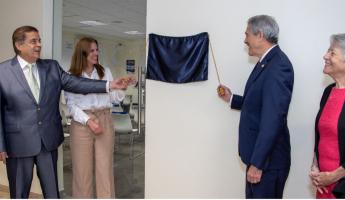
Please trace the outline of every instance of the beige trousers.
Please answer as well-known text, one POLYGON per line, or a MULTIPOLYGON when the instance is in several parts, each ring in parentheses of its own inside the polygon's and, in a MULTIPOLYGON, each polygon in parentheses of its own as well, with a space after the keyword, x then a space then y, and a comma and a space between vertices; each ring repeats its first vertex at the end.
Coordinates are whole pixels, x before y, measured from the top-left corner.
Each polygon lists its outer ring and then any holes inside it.
POLYGON ((109 109, 102 109, 104 110, 88 111, 84 111, 90 116, 97 117, 104 131, 101 135, 96 135, 86 126, 72 120, 70 133, 71 141, 70 145, 71 149, 73 177, 72 184, 72 198, 94 198, 93 185, 93 176, 96 179, 96 198, 115 198, 114 177, 113 172, 114 134, 111 116, 109 109), (95 176, 92 175, 95 170, 95 176))

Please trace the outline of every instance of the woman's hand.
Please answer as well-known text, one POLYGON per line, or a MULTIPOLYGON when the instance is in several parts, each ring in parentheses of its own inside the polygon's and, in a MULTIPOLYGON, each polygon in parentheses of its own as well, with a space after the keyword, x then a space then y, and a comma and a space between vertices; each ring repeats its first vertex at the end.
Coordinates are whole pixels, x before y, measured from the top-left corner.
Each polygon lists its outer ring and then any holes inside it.
POLYGON ((99 123, 100 122, 96 122, 99 120, 91 119, 91 118, 87 121, 87 125, 92 131, 95 135, 99 135, 103 133, 103 130, 99 123))
POLYGON ((328 191, 326 187, 320 186, 319 185, 319 184, 316 179, 316 177, 318 177, 320 172, 319 168, 315 165, 314 164, 311 168, 311 170, 309 174, 310 177, 313 185, 314 185, 317 191, 322 194, 324 193, 328 193, 328 191))
POLYGON ((316 187, 317 191, 321 194, 325 193, 329 193, 329 192, 326 187, 316 187))
POLYGON ((333 183, 337 182, 339 179, 336 178, 334 171, 330 172, 319 172, 314 178, 315 182, 318 188, 319 187, 324 187, 332 184, 333 183))
POLYGON ((311 174, 312 176, 313 184, 317 186, 318 187, 324 187, 334 183, 340 180, 341 178, 345 177, 345 169, 341 166, 339 167, 333 171, 327 172, 320 172, 311 174))
POLYGON ((320 172, 319 168, 315 165, 314 164, 311 168, 310 173, 309 171, 309 176, 311 180, 313 185, 316 187, 318 187, 318 182, 316 181, 316 177, 318 176, 320 172))

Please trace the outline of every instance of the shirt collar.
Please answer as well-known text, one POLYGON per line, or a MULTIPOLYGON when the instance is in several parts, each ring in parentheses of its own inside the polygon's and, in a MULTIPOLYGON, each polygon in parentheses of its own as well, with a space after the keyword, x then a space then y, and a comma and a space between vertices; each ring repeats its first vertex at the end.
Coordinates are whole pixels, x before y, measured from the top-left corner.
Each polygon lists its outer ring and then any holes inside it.
MULTIPOLYGON (((96 67, 94 67, 92 73, 91 71, 90 77, 94 77, 95 73, 96 75, 97 73, 96 67)), ((89 77, 89 76, 85 71, 81 72, 83 73, 83 77, 89 77)))
MULTIPOLYGON (((29 63, 23 59, 23 58, 18 55, 17 54, 17 59, 23 71, 24 69, 29 63)), ((32 63, 30 64, 34 65, 37 63, 32 63)))
POLYGON ((265 57, 273 48, 277 46, 277 44, 274 45, 265 52, 259 61, 260 62, 262 62, 265 57))

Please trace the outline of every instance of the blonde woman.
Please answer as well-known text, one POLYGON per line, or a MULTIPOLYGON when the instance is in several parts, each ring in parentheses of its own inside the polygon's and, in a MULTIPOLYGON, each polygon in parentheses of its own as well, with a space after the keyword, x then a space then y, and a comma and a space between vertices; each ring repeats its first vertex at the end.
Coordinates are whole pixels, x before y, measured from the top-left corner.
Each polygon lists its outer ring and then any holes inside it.
MULTIPOLYGON (((120 90, 116 90, 106 94, 90 94, 84 95, 65 92, 66 100, 68 108, 73 118, 70 130, 71 139, 70 143, 71 149, 73 177, 72 182, 72 194, 73 198, 115 198, 113 167, 114 134, 110 110, 113 102, 119 102, 123 100, 125 96, 124 91, 120 90), (96 194, 94 197, 93 186, 93 177, 95 177, 96 194), (93 174, 94 170, 95 176, 93 174)), ((98 46, 98 42, 92 38, 86 37, 79 40, 74 51, 69 72, 74 75, 85 78, 112 81, 113 79, 111 72, 108 68, 105 68, 98 63, 98 57, 99 53, 98 46)), ((129 84, 134 82, 133 76, 126 78, 121 78, 129 84)))

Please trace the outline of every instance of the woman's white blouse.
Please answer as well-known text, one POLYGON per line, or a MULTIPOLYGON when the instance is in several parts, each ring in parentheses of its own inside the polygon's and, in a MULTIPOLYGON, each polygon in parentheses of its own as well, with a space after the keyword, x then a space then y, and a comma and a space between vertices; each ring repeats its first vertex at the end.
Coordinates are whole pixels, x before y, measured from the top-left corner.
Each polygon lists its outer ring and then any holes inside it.
MULTIPOLYGON (((91 110, 98 109, 111 108, 113 103, 119 103, 124 99, 125 95, 124 91, 120 90, 114 90, 107 93, 91 93, 86 95, 67 92, 65 90, 65 97, 67 106, 70 113, 73 119, 74 120, 82 124, 86 125, 86 123, 90 117, 83 110, 91 110)), ((89 77, 85 72, 82 73, 82 77, 91 79, 95 79, 99 80, 100 79, 95 68, 94 69, 89 77)), ((105 68, 105 74, 102 80, 112 81, 113 77, 109 68, 105 68)))

